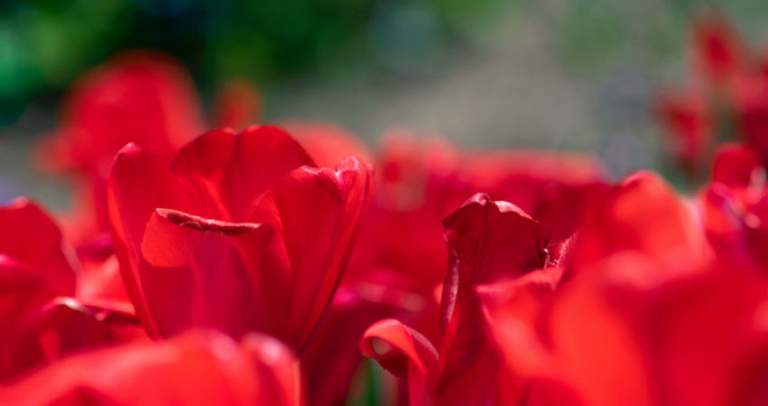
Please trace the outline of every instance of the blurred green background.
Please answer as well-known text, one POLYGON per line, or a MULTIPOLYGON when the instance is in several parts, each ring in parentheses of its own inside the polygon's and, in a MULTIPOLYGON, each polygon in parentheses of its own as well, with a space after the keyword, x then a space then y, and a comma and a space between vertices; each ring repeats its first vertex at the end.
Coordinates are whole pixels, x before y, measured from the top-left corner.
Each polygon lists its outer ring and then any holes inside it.
POLYGON ((457 144, 483 148, 530 147, 584 151, 598 155, 616 177, 641 167, 660 167, 659 131, 648 111, 649 101, 663 85, 680 81, 686 74, 685 47, 691 16, 704 7, 719 7, 752 44, 768 44, 768 1, 756 0, 256 0, 150 0, 6 0, 0 3, 0 198, 24 193, 56 207, 63 206, 65 190, 58 182, 39 175, 29 157, 35 136, 55 128, 62 95, 75 78, 120 50, 142 48, 157 49, 174 55, 187 66, 208 106, 217 88, 231 77, 247 77, 263 92, 266 121, 293 119, 332 121, 350 129, 372 143, 391 126, 407 127, 422 135, 441 134, 457 144))
POLYGON ((163 50, 182 60, 205 88, 225 77, 248 77, 259 83, 305 74, 337 74, 353 67, 365 69, 416 69, 421 62, 417 60, 464 38, 502 6, 503 0, 476 0, 471 2, 456 0, 303 0, 217 1, 195 0, 78 0, 72 1, 35 0, 31 1, 4 1, 0 7, 0 95, 5 123, 13 121, 29 102, 43 95, 55 95, 83 71, 122 49, 147 48, 163 50))

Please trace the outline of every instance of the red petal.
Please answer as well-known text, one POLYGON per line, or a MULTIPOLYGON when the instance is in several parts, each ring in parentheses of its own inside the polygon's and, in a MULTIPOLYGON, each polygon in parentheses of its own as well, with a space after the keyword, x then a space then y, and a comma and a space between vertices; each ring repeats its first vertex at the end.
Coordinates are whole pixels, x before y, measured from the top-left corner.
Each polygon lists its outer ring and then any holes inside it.
POLYGON ((704 78, 718 84, 722 84, 729 79, 740 73, 746 68, 747 56, 741 39, 728 23, 722 15, 714 12, 708 12, 698 17, 695 22, 693 36, 693 42, 694 64, 704 78))
MULTIPOLYGON (((756 354, 768 347, 768 337, 765 330, 765 310, 768 288, 764 281, 747 272, 731 268, 729 263, 726 268, 709 273, 699 274, 661 286, 653 297, 642 296, 638 301, 650 307, 648 326, 643 337, 653 352, 647 357, 657 361, 650 373, 661 381, 665 387, 660 391, 664 396, 664 403, 673 404, 719 405, 734 404, 727 401, 733 386, 738 384, 737 377, 749 379, 744 370, 756 354)), ((611 292, 622 299, 632 298, 626 291, 611 292)), ((640 324, 629 318, 628 323, 634 326, 640 324)))
POLYGON ((108 183, 109 208, 113 229, 116 252, 127 291, 137 311, 151 335, 158 335, 158 328, 149 314, 138 271, 141 261, 141 245, 146 225, 157 207, 183 207, 188 205, 180 202, 184 195, 178 188, 174 180, 161 160, 132 144, 128 144, 117 155, 108 183))
POLYGON ((34 310, 21 322, 17 325, 11 337, 4 360, 7 364, 2 375, 7 378, 32 367, 39 367, 46 363, 80 351, 90 350, 131 340, 145 338, 146 334, 135 316, 118 309, 88 305, 71 298, 60 297, 34 310))
POLYGON ((406 386, 410 405, 417 405, 430 404, 439 371, 437 352, 434 347, 423 335, 394 319, 385 319, 373 325, 364 333, 360 343, 360 348, 363 354, 374 359, 384 368, 399 378, 406 386))
MULTIPOLYGON (((361 366, 362 356, 357 344, 367 328, 377 321, 386 318, 406 315, 410 319, 421 316, 421 312, 411 309, 404 309, 409 300, 421 299, 405 293, 398 297, 397 292, 389 292, 387 286, 381 286, 379 291, 369 286, 351 289, 342 286, 337 292, 328 313, 321 321, 311 339, 302 351, 300 359, 307 381, 308 398, 312 405, 327 406, 342 404, 348 397, 354 376, 361 366), (389 297, 378 297, 373 293, 378 293, 383 296, 396 296, 391 301, 389 297)), ((425 312, 429 316, 435 316, 434 312, 430 313, 425 312)))
POLYGON ((731 404, 730 396, 750 396, 750 391, 739 383, 756 378, 753 361, 767 346, 763 314, 766 301, 766 283, 753 274, 732 268, 706 269, 685 274, 657 271, 659 265, 641 256, 626 254, 622 256, 615 256, 593 272, 576 276, 552 310, 553 353, 558 366, 562 367, 571 383, 584 395, 588 404, 601 405, 645 405, 650 403, 713 405, 731 404), (674 275, 662 280, 647 277, 655 273, 674 275))
POLYGON ((270 405, 293 405, 297 406, 303 404, 303 394, 299 364, 290 349, 274 338, 258 334, 249 334, 242 339, 241 347, 252 359, 260 387, 269 389, 263 391, 260 395, 261 404, 270 405))
POLYGON ((477 283, 487 283, 503 276, 518 275, 544 266, 548 260, 548 236, 539 223, 515 205, 502 201, 492 201, 487 195, 477 194, 469 199, 463 206, 444 221, 445 234, 449 252, 457 265, 461 266, 466 273, 465 280, 477 283))
POLYGON ((757 156, 753 150, 745 146, 737 144, 723 144, 718 150, 715 157, 712 170, 712 182, 717 182, 733 188, 747 188, 751 186, 761 190, 765 179, 765 170, 762 166, 757 156))
POLYGON ((556 399, 564 404, 581 404, 579 397, 569 386, 558 373, 557 363, 548 351, 551 343, 545 317, 552 301, 556 287, 562 275, 562 270, 556 267, 534 271, 523 276, 494 284, 481 286, 477 288, 483 304, 485 314, 489 322, 486 327, 490 330, 503 363, 501 383, 498 387, 499 401, 503 404, 520 404, 528 402, 532 404, 557 404, 556 399))
POLYGON ((714 135, 714 124, 710 105, 706 97, 702 92, 695 90, 688 90, 665 93, 658 99, 655 111, 668 135, 667 146, 670 151, 679 162, 682 168, 690 172, 694 173, 700 169, 712 146, 714 135))
POLYGON ((247 219, 253 208, 254 201, 261 195, 277 180, 290 171, 303 165, 315 166, 313 161, 302 147, 286 132, 276 127, 270 126, 252 126, 243 131, 236 139, 233 157, 227 168, 221 191, 225 201, 230 209, 231 219, 243 221, 247 219))
POLYGON ((665 271, 695 265, 691 262, 700 262, 706 259, 710 253, 692 207, 681 199, 661 178, 651 172, 639 172, 616 186, 600 201, 590 207, 585 224, 576 238, 572 253, 573 268, 578 272, 615 254, 625 252, 633 252, 644 255, 664 266, 659 268, 665 271))
POLYGON ((92 303, 99 302, 122 303, 128 306, 132 309, 133 307, 128 296, 121 276, 119 263, 115 255, 112 255, 105 260, 101 261, 89 261, 83 266, 83 270, 80 274, 76 298, 92 303))
POLYGON ((13 371, 7 358, 12 352, 12 341, 23 320, 38 312, 42 305, 58 295, 73 295, 75 291, 75 264, 72 260, 74 253, 65 245, 60 231, 50 218, 35 204, 25 199, 19 199, 8 206, 0 207, 0 328, 4 333, 0 340, 0 375, 6 376, 13 371))
POLYGON ((124 54, 93 70, 83 78, 68 99, 65 114, 65 127, 56 134, 55 155, 48 159, 67 169, 74 168, 97 174, 107 168, 115 153, 125 144, 132 142, 168 153, 201 131, 202 126, 198 101, 191 82, 180 65, 166 56, 142 52, 124 54))
POLYGON ((287 370, 296 369, 296 364, 285 348, 272 340, 259 338, 249 339, 241 346, 221 334, 195 332, 168 341, 134 343, 112 349, 92 352, 69 358, 40 371, 15 384, 0 390, 0 403, 18 405, 103 403, 159 405, 163 404, 186 405, 212 404, 243 405, 262 405, 282 404, 296 406, 300 404, 300 396, 295 394, 299 389, 298 374, 285 374, 287 370))
POLYGON ((158 209, 147 224, 141 246, 141 260, 136 276, 149 314, 157 326, 159 335, 168 337, 193 327, 215 328, 238 337, 250 331, 266 331, 271 326, 270 319, 277 306, 269 300, 277 294, 269 289, 275 286, 259 284, 253 275, 268 274, 272 271, 258 259, 270 254, 269 246, 272 234, 268 226, 245 223, 229 223, 201 218, 177 211, 158 209))
POLYGON ((291 271, 285 294, 290 298, 289 316, 285 321, 285 341, 291 345, 301 346, 315 326, 328 305, 346 267, 360 216, 368 198, 368 171, 352 159, 336 172, 326 169, 320 170, 304 167, 295 170, 276 184, 261 203, 262 221, 270 223, 282 236, 291 271))
POLYGON ((220 129, 211 131, 197 137, 193 140, 182 147, 175 157, 171 166, 173 172, 185 176, 199 176, 205 178, 212 178, 216 172, 223 172, 233 157, 236 143, 236 133, 230 129, 220 129))
POLYGON ((443 301, 442 305, 444 329, 441 357, 442 371, 441 388, 455 392, 451 397, 466 396, 466 402, 477 402, 489 398, 494 383, 493 379, 484 379, 478 375, 497 373, 498 363, 488 345, 489 341, 484 331, 481 307, 475 291, 476 286, 505 278, 519 276, 548 264, 548 237, 539 223, 510 203, 490 200, 486 195, 478 194, 469 199, 465 205, 445 220, 446 237, 452 265, 447 274, 443 290, 443 301))
POLYGON ((39 207, 34 203, 21 197, 9 205, 0 208, 0 254, 5 256, 19 263, 41 277, 52 294, 61 295, 69 295, 74 293, 75 283, 75 270, 77 265, 74 261, 74 253, 71 247, 67 246, 58 227, 50 217, 39 207))
POLYGON ((478 194, 468 200, 467 203, 444 221, 446 239, 452 264, 446 276, 443 292, 443 323, 456 323, 455 317, 461 318, 460 311, 455 307, 471 303, 470 297, 474 296, 474 287, 504 278, 521 275, 529 271, 543 267, 548 262, 547 236, 538 223, 517 207, 506 202, 491 201, 486 195, 478 194))
POLYGON ((593 196, 603 185, 603 171, 596 161, 589 157, 576 154, 556 153, 532 150, 528 151, 519 151, 477 152, 467 154, 460 170, 462 175, 468 178, 471 183, 471 192, 482 191, 495 199, 509 202, 515 205, 543 224, 551 232, 553 241, 561 241, 570 237, 577 229, 580 224, 581 216, 593 196))

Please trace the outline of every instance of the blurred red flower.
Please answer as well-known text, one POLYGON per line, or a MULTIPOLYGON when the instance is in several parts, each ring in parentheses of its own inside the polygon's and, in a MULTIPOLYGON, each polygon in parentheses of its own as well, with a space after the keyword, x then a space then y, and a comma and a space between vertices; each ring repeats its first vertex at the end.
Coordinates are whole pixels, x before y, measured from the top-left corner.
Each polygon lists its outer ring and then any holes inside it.
POLYGON ((0 327, 4 332, 0 341, 0 379, 6 379, 26 370, 43 364, 74 352, 140 337, 142 333, 132 316, 132 310, 128 303, 93 300, 98 294, 84 300, 76 299, 78 288, 89 285, 90 281, 78 278, 80 269, 71 247, 63 240, 61 231, 51 218, 33 202, 25 199, 19 199, 0 209, 0 327))
POLYGON ((208 332, 191 332, 164 342, 139 342, 76 356, 39 371, 7 388, 0 388, 0 403, 18 405, 125 405, 129 404, 154 405, 174 404, 179 405, 212 404, 245 405, 276 405, 297 406, 303 403, 297 363, 289 349, 273 338, 252 334, 246 336, 238 343, 220 333, 208 332))

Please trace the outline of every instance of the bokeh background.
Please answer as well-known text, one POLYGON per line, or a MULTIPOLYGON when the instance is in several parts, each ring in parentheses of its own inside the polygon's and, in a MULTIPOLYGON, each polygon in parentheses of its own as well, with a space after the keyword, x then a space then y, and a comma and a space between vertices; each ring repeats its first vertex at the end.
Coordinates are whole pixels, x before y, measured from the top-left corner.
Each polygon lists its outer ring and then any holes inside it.
POLYGON ((0 3, 0 201, 24 193, 58 210, 67 208, 67 186, 39 171, 32 156, 37 137, 55 129, 65 90, 83 73, 124 49, 156 49, 173 55, 188 67, 207 106, 211 105, 216 89, 233 77, 251 81, 263 95, 263 121, 274 122, 294 119, 333 122, 347 128, 374 146, 378 137, 391 127, 403 127, 424 135, 441 135, 461 146, 480 148, 540 148, 581 151, 597 155, 615 178, 640 167, 664 169, 658 128, 649 106, 660 89, 686 75, 686 44, 691 17, 704 8, 718 7, 751 43, 768 43, 768 2, 761 0, 294 0, 114 0, 34 1, 6 0, 0 3))

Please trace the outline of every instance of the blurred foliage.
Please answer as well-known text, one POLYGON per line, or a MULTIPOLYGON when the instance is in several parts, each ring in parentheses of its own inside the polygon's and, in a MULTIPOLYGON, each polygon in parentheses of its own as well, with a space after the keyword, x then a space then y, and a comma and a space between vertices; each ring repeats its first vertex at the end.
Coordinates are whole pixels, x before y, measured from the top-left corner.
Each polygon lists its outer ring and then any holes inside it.
POLYGON ((4 116, 17 114, 29 95, 51 86, 58 86, 68 81, 85 66, 95 63, 109 52, 111 43, 116 42, 128 28, 127 12, 129 3, 121 1, 76 0, 69 2, 43 1, 16 2, 7 0, 0 7, 0 106, 4 116))
POLYGON ((418 57, 466 35, 475 27, 482 25, 481 17, 490 15, 503 0, 280 0, 109 0, 76 0, 64 2, 59 0, 6 0, 0 4, 0 114, 5 122, 14 118, 31 98, 59 91, 81 72, 121 49, 152 48, 169 52, 184 61, 203 84, 216 82, 227 77, 249 77, 261 83, 277 77, 340 67, 353 61, 371 61, 389 69, 406 69, 419 64, 418 57))

